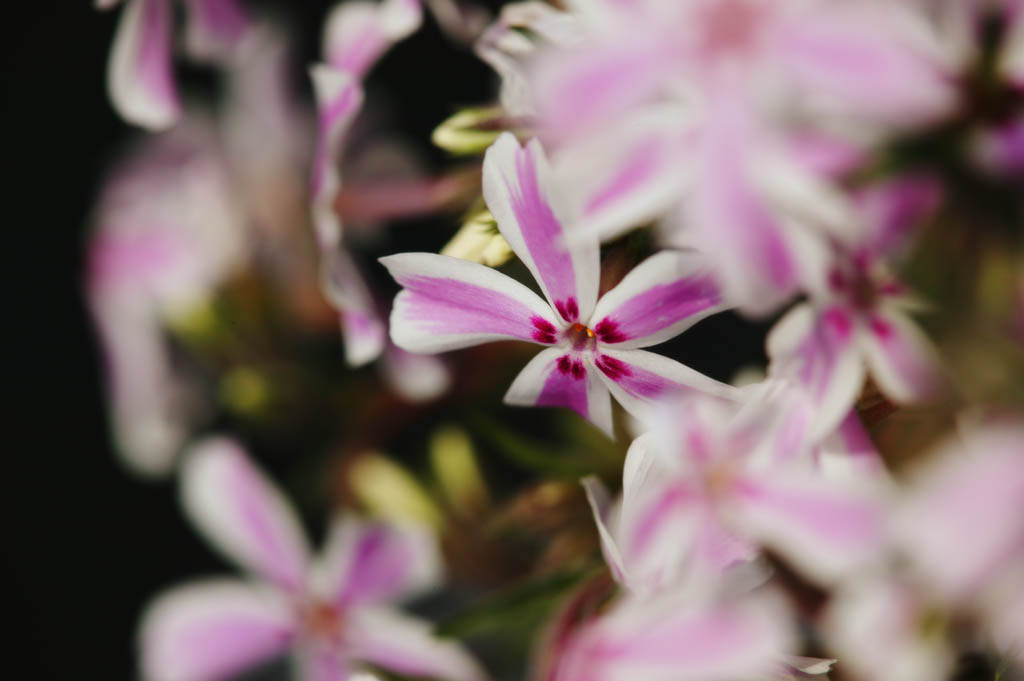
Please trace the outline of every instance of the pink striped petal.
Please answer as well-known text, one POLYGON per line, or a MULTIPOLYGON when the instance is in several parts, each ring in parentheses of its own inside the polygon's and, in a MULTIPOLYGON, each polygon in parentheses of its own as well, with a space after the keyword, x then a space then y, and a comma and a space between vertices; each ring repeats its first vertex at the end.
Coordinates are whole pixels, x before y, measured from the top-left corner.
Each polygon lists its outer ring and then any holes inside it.
POLYGON ((280 594, 265 587, 236 580, 223 579, 198 582, 176 588, 161 595, 145 609, 140 627, 139 638, 142 674, 146 681, 218 681, 230 678, 284 652, 291 645, 297 634, 297 625, 289 602, 280 594))
POLYGON ((732 523, 746 534, 777 550, 793 562, 795 567, 810 577, 822 582, 830 582, 864 565, 874 558, 882 545, 883 500, 875 490, 850 484, 831 483, 815 477, 779 473, 769 476, 749 477, 736 482, 732 499, 732 523))
POLYGON ((610 397, 607 389, 589 366, 589 360, 564 348, 549 348, 540 353, 528 363, 512 383, 504 398, 506 404, 521 406, 536 406, 563 407, 571 409, 603 431, 610 437, 614 437, 610 397))
POLYGON ((193 447, 182 466, 182 499, 186 513, 207 540, 227 558, 290 591, 297 592, 303 590, 306 584, 309 549, 297 515, 280 492, 253 464, 238 444, 225 438, 210 438, 193 447))
POLYGON ((905 176, 874 184, 856 194, 857 207, 862 216, 865 227, 860 235, 859 246, 872 256, 877 257, 897 254, 906 246, 913 233, 921 224, 923 219, 935 210, 941 198, 942 187, 935 178, 923 176, 905 176))
POLYGON ((798 305, 782 318, 771 331, 767 340, 767 349, 771 362, 769 370, 772 376, 792 381, 802 387, 810 404, 816 406, 810 434, 811 440, 817 440, 834 431, 853 405, 862 387, 865 372, 862 360, 855 343, 855 320, 851 311, 838 305, 818 312, 809 305, 798 305))
POLYGON ((917 570, 945 598, 967 602, 975 598, 978 590, 993 584, 999 571, 1013 565, 1014 558, 1024 555, 1024 515, 1020 512, 1024 493, 1024 425, 1002 424, 987 427, 966 437, 966 446, 947 445, 926 468, 917 472, 914 484, 901 505, 892 524, 892 535, 917 570))
POLYGON ((238 44, 249 25, 247 13, 237 0, 186 0, 185 4, 188 10, 186 29, 186 48, 192 57, 200 59, 223 58, 238 44))
POLYGON ((637 348, 656 344, 674 337, 705 317, 724 309, 719 291, 705 257, 693 252, 662 251, 638 265, 614 288, 605 294, 598 303, 593 314, 593 328, 600 343, 620 348, 637 348))
POLYGON ((373 608, 359 608, 349 612, 344 637, 353 658, 404 675, 442 679, 449 681, 486 681, 487 675, 483 670, 458 643, 433 637, 429 623, 392 611, 373 608))
POLYGON ((942 374, 935 349, 916 325, 900 312, 879 310, 870 315, 865 328, 858 338, 872 376, 884 394, 895 402, 920 402, 935 398, 943 386, 942 374))
POLYGON ((885 3, 861 3, 856 6, 840 7, 828 6, 820 11, 807 11, 791 18, 779 37, 782 64, 789 76, 797 79, 814 91, 839 98, 844 109, 875 117, 884 122, 899 124, 914 124, 933 119, 948 112, 955 102, 955 84, 946 69, 941 48, 923 12, 885 3))
MULTIPOLYGON (((293 657, 293 672, 295 681, 357 681, 364 678, 360 675, 353 675, 346 655, 338 647, 320 640, 307 640, 303 641, 293 657)), ((374 677, 371 677, 369 681, 380 681, 374 677)))
POLYGON ((380 3, 367 0, 339 3, 327 18, 323 39, 323 52, 325 60, 331 67, 351 73, 358 79, 362 79, 384 53, 396 42, 408 36, 418 28, 422 20, 422 8, 419 0, 384 0, 380 3))
POLYGON ((486 152, 483 171, 483 194, 488 207, 497 221, 499 230, 513 250, 534 275, 552 306, 566 322, 573 323, 588 319, 596 301, 599 275, 599 251, 596 239, 575 238, 568 244, 566 238, 565 210, 555 201, 559 196, 551 181, 551 172, 539 141, 533 140, 523 149, 511 133, 504 133, 486 152))
POLYGON ((734 393, 734 389, 664 356, 641 350, 610 350, 602 348, 592 362, 598 374, 616 400, 634 416, 642 417, 649 412, 651 406, 661 400, 672 397, 691 393, 695 391, 711 395, 727 397, 734 393))
POLYGON ((396 525, 375 521, 365 521, 346 515, 336 519, 330 529, 318 576, 320 594, 343 607, 364 603, 391 602, 412 596, 438 584, 441 577, 441 561, 434 536, 427 529, 408 525, 396 525))
POLYGON ((107 87, 113 105, 119 115, 127 121, 148 129, 157 130, 168 128, 178 120, 181 112, 181 105, 173 74, 172 53, 173 18, 170 0, 131 0, 123 10, 114 38, 107 69, 107 87))
POLYGON ((698 681, 721 681, 736 679, 770 678, 779 661, 793 646, 794 634, 787 616, 778 603, 760 598, 750 598, 736 604, 710 605, 682 602, 678 597, 643 600, 628 599, 609 614, 582 630, 568 647, 559 665, 556 681, 698 681))
POLYGON ((379 259, 404 289, 396 298, 391 316, 390 329, 392 342, 409 352, 436 353, 503 339, 515 339, 550 345, 557 343, 558 322, 549 306, 528 288, 494 269, 453 257, 427 253, 404 253, 379 259))
POLYGON ((627 586, 629 581, 625 563, 616 539, 615 532, 620 509, 614 506, 607 490, 598 478, 592 475, 582 479, 581 483, 593 515, 598 532, 603 557, 613 577, 620 585, 627 586))

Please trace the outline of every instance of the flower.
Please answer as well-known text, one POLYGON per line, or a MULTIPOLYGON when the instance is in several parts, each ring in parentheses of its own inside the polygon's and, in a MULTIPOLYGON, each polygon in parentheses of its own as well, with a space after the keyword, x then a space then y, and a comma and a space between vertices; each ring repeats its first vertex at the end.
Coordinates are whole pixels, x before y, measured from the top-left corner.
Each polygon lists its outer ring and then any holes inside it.
POLYGON ((296 514, 276 488, 257 470, 237 443, 214 437, 195 446, 182 468, 182 497, 186 513, 216 549, 254 575, 254 579, 226 578, 209 579, 175 587, 156 598, 144 612, 139 635, 144 678, 154 681, 213 681, 227 678, 291 649, 302 680, 343 681, 360 665, 370 664, 402 674, 439 677, 456 681, 481 681, 487 677, 458 644, 433 638, 426 623, 388 608, 384 604, 431 587, 438 579, 438 558, 432 536, 416 527, 363 522, 345 515, 334 519, 321 558, 312 560, 296 514))
POLYGON ((810 302, 797 305, 786 314, 771 331, 767 343, 771 375, 784 376, 804 386, 811 401, 816 405, 816 436, 832 431, 849 411, 861 389, 867 369, 886 397, 901 403, 930 399, 942 385, 939 366, 931 345, 907 314, 916 305, 902 284, 886 268, 885 257, 900 248, 919 217, 934 208, 938 198, 935 183, 923 178, 900 178, 863 190, 860 200, 863 227, 858 235, 845 242, 833 241, 831 258, 823 276, 810 284, 810 302))
MULTIPOLYGON (((113 106, 125 120, 148 129, 156 130, 168 128, 179 120, 182 109, 174 77, 172 64, 174 19, 171 0, 127 0, 115 35, 108 65, 107 86, 113 106)), ((246 14, 236 0, 184 0, 187 11, 186 48, 191 56, 203 59, 221 57, 241 39, 248 25, 246 14)), ((122 0, 95 0, 100 9, 110 9, 122 0)))
POLYGON ((938 42, 924 17, 904 3, 736 0, 649 0, 625 4, 604 1, 571 3, 582 35, 566 48, 563 43, 538 52, 529 78, 540 113, 540 132, 556 145, 555 170, 573 175, 587 228, 607 239, 659 218, 666 244, 694 246, 713 258, 728 301, 753 314, 768 314, 799 289, 807 241, 819 239, 821 224, 835 230, 845 227, 841 196, 828 175, 806 157, 807 146, 816 147, 816 157, 853 160, 879 132, 936 118, 950 110, 955 97, 938 42))
POLYGON ((727 568, 749 562, 763 545, 779 552, 806 575, 821 582, 833 582, 853 568, 872 560, 882 541, 882 489, 868 477, 828 478, 815 468, 808 440, 793 435, 785 411, 760 402, 737 404, 694 395, 664 407, 650 423, 652 430, 636 439, 626 455, 621 503, 610 506, 605 491, 591 478, 584 482, 598 525, 604 555, 618 581, 642 596, 659 593, 697 574, 717 575, 727 568))
POLYGON ((394 344, 412 352, 437 353, 509 337, 548 346, 521 371, 504 398, 508 404, 569 407, 610 435, 612 431, 610 392, 628 411, 639 412, 653 400, 678 391, 700 390, 726 395, 731 389, 667 358, 637 349, 674 337, 700 319, 722 309, 721 298, 702 260, 694 253, 666 251, 654 255, 631 271, 617 286, 598 299, 599 251, 596 239, 566 240, 565 217, 549 178, 550 172, 540 144, 535 139, 522 149, 512 134, 505 134, 489 148, 484 161, 484 197, 506 241, 539 282, 546 302, 520 283, 486 266, 436 254, 407 252, 380 259, 404 290, 396 297, 389 325, 394 344))

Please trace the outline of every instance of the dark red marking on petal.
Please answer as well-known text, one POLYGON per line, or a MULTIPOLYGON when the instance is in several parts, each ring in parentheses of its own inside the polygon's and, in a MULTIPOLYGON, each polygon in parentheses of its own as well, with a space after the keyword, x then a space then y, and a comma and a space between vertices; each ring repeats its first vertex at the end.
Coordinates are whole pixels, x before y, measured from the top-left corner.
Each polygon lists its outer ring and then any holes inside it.
POLYGON ((611 343, 616 343, 625 341, 628 337, 620 330, 618 322, 609 318, 605 318, 596 325, 594 330, 597 336, 602 342, 611 343))
POLYGON ((871 330, 879 337, 883 339, 887 339, 892 335, 893 331, 891 324, 880 317, 872 317, 870 321, 871 330))
POLYGON ((555 308, 565 321, 573 322, 577 321, 579 317, 579 311, 577 302, 574 297, 570 297, 563 301, 555 301, 555 308))
POLYGON ((581 360, 577 359, 572 362, 571 371, 573 378, 577 380, 582 380, 585 376, 585 369, 583 364, 581 360))
POLYGON ((553 344, 557 342, 556 334, 557 330, 551 323, 538 316, 532 316, 531 321, 535 330, 532 335, 533 339, 540 343, 553 344))
POLYGON ((595 361, 596 366, 607 376, 613 380, 619 380, 632 375, 630 368, 623 362, 615 358, 605 355, 599 355, 595 361))
POLYGON ((572 364, 571 358, 567 355, 562 355, 557 360, 557 368, 560 373, 567 375, 571 372, 572 364))

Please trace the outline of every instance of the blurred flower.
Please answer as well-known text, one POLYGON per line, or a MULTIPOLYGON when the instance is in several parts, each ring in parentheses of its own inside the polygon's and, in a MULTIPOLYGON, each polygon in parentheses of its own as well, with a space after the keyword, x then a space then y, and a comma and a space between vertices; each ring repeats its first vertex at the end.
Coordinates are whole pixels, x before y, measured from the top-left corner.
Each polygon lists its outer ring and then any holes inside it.
POLYGON ((624 4, 610 2, 570 3, 583 33, 569 48, 549 47, 532 56, 531 80, 540 114, 540 134, 556 143, 555 170, 575 177, 569 188, 579 193, 580 227, 608 238, 661 217, 668 244, 693 246, 714 257, 727 300, 754 314, 768 314, 798 289, 807 241, 818 239, 821 225, 835 231, 845 228, 841 197, 818 162, 825 158, 854 160, 857 148, 881 130, 912 125, 944 115, 953 105, 953 87, 946 79, 942 51, 928 22, 906 3, 736 0, 704 0, 682 3, 664 0, 624 4))
MULTIPOLYGON (((115 35, 108 66, 107 86, 113 106, 125 120, 148 129, 166 129, 178 121, 182 109, 173 73, 174 21, 172 0, 127 0, 115 35)), ((187 16, 185 48, 190 57, 201 59, 224 59, 243 36, 248 25, 247 16, 236 0, 184 0, 187 16)), ((97 8, 106 9, 116 6, 122 0, 96 0, 97 8)))
POLYGON ((594 479, 584 481, 598 524, 604 555, 618 581, 637 594, 657 593, 695 574, 714 574, 752 559, 761 545, 778 551, 806 576, 829 583, 873 559, 883 540, 881 488, 869 478, 830 479, 814 468, 808 441, 795 438, 785 427, 786 412, 763 402, 739 406, 696 396, 663 408, 651 423, 653 430, 635 440, 626 456, 621 503, 610 506, 606 493, 594 479))
POLYGON ((244 263, 247 256, 245 216, 239 212, 225 160, 217 151, 208 121, 195 119, 163 137, 147 140, 112 174, 99 201, 94 220, 97 229, 88 250, 87 297, 103 345, 116 446, 135 470, 150 474, 165 473, 201 413, 197 408, 202 404, 185 373, 174 364, 166 327, 179 325, 201 335, 208 326, 207 300, 219 284, 244 263))
POLYGON ((911 229, 937 204, 938 193, 934 182, 918 178, 901 178, 868 188, 858 197, 863 221, 858 234, 846 243, 836 241, 824 275, 809 283, 810 301, 793 307, 771 331, 767 344, 773 376, 786 376, 805 388, 816 409, 815 435, 820 436, 833 430, 848 413, 862 388, 867 369, 885 395, 899 403, 933 399, 941 386, 941 370, 933 348, 907 315, 916 302, 886 268, 886 257, 903 246, 911 229))
POLYGON ((541 285, 546 302, 523 285, 488 267, 441 255, 422 253, 397 254, 380 259, 404 289, 396 298, 391 319, 391 337, 398 346, 413 352, 436 353, 508 337, 550 346, 529 362, 504 397, 508 404, 569 407, 612 435, 610 393, 628 409, 635 412, 656 398, 677 391, 702 390, 717 394, 729 393, 728 387, 664 357, 636 349, 670 339, 702 318, 722 309, 718 293, 699 257, 692 253, 662 252, 639 265, 621 283, 598 300, 599 250, 596 240, 566 243, 556 189, 549 182, 550 172, 538 141, 522 149, 511 134, 505 134, 488 150, 484 164, 484 196, 504 238, 541 285))
POLYGON ((452 239, 441 249, 440 254, 480 263, 492 267, 498 267, 509 261, 514 255, 510 246, 501 234, 493 217, 487 211, 473 216, 463 225, 452 239))
POLYGON ((438 582, 440 565, 432 536, 412 526, 365 523, 348 516, 339 516, 331 526, 322 556, 313 561, 298 519, 279 491, 253 465, 239 446, 226 439, 209 439, 195 447, 182 469, 182 494, 186 513, 216 549, 251 573, 256 579, 212 579, 176 587, 158 597, 145 611, 140 630, 143 676, 154 681, 213 681, 227 678, 291 649, 300 678, 321 681, 344 681, 352 670, 368 663, 401 674, 438 677, 460 681, 479 681, 487 677, 458 644, 433 638, 428 624, 390 609, 383 604, 426 590, 438 582))

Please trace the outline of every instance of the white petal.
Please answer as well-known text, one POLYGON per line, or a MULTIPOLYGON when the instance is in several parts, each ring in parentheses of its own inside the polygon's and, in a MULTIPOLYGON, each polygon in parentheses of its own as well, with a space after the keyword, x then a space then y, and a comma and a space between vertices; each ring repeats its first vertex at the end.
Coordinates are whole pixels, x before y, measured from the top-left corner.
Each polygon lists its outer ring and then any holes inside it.
POLYGON ((107 71, 107 87, 114 107, 125 120, 151 130, 166 129, 178 120, 181 112, 181 106, 174 78, 172 60, 173 18, 169 0, 130 0, 124 9, 114 38, 107 71))

